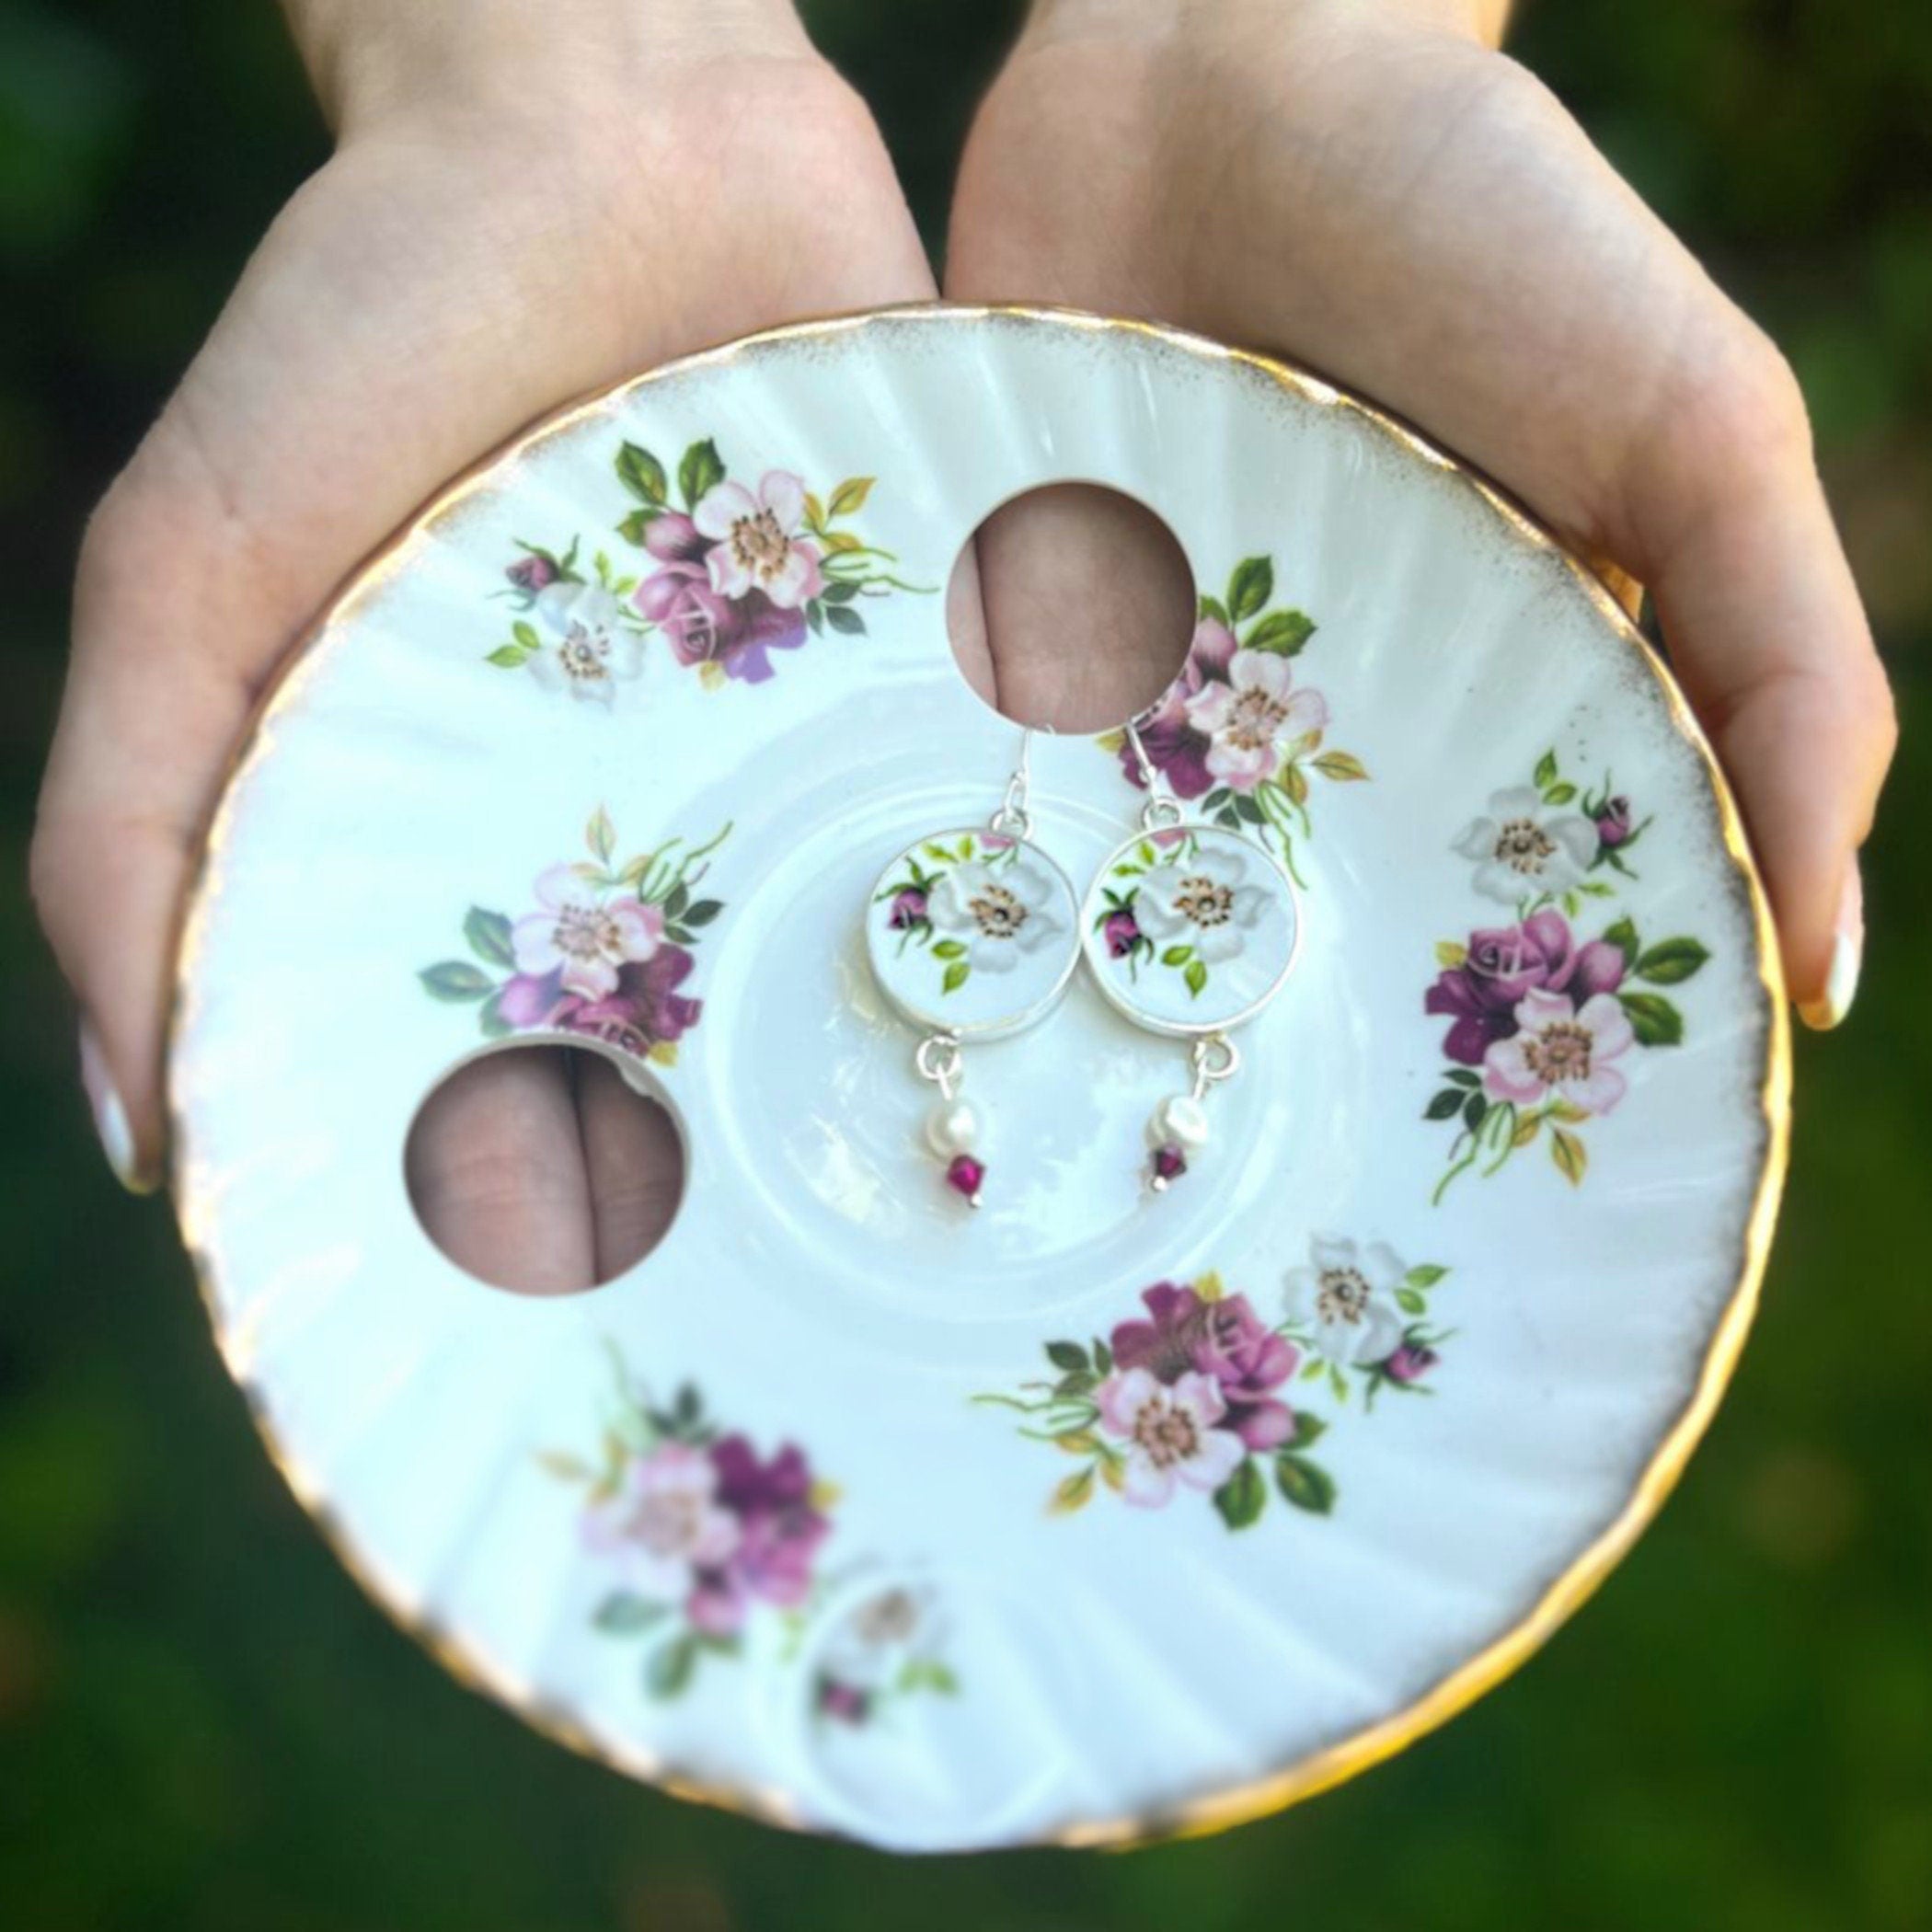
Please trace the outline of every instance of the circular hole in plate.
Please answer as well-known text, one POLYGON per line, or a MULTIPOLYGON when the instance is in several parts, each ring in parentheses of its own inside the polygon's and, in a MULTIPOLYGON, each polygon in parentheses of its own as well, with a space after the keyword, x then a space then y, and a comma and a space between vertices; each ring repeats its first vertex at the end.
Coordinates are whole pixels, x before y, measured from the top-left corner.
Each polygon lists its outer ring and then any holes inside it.
POLYGON ((440 1081, 416 1113, 405 1146, 405 1171, 411 1205, 426 1235, 447 1259, 486 1286, 533 1295, 563 1295, 597 1287, 627 1271, 661 1242, 682 1202, 685 1162, 681 1134, 672 1114, 658 1099, 634 1087, 613 1056, 526 1040, 468 1058, 440 1081))
POLYGON ((1071 733, 1102 730, 1149 708, 1179 675, 1192 638, 1195 605, 1193 578, 1180 544, 1164 520, 1136 499, 1100 485, 1069 482, 1035 488, 1007 500, 984 519, 960 551, 948 587, 947 621, 956 660, 970 684, 1005 716, 1021 724, 1071 733))

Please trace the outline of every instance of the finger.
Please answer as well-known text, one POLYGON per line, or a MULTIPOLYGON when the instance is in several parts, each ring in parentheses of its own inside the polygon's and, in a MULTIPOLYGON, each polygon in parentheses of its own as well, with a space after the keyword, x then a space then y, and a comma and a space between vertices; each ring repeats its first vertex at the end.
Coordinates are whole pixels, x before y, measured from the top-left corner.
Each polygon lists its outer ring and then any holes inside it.
POLYGON ((735 163, 760 178, 834 181, 759 222, 696 224, 636 187, 670 166, 647 129, 616 185, 587 180, 563 148, 550 176, 538 157, 403 152, 373 138, 333 160, 277 222, 177 397, 91 525, 76 588, 75 653, 37 825, 32 876, 41 919, 98 1041, 92 1070, 125 1126, 126 1178, 151 1179, 162 1157, 160 1044, 171 972, 167 951, 189 866, 224 763, 268 671, 343 572, 454 469, 550 406, 686 350, 784 317, 929 294, 926 262, 865 111, 819 68, 772 62, 739 89, 737 130, 780 151, 735 163))
POLYGON ((1193 627, 1194 590, 1179 543, 1152 510, 1117 492, 1084 484, 1037 489, 1000 508, 982 525, 977 537, 981 594, 996 704, 1008 717, 1059 730, 1094 730, 1119 724, 1153 706, 1180 671, 1193 627))
POLYGON ((1735 786, 1769 890, 1792 994, 1808 1023, 1829 1028, 1843 1019, 1856 989, 1864 937, 1857 852, 1868 835, 1897 737, 1892 696, 1811 461, 1801 406, 1788 374, 1769 363, 1761 376, 1716 375, 1689 424, 1635 466, 1641 512, 1630 553, 1642 560, 1675 668, 1735 786))
POLYGON ((591 1191, 566 1054, 558 1050, 531 1047, 489 1054, 458 1070, 431 1095, 413 1127, 405 1153, 409 1195, 425 1231, 449 1259, 485 1282, 538 1295, 577 1292, 600 1279, 591 1191))
POLYGON ((676 1128, 663 1107, 633 1089, 613 1064, 589 1052, 575 1054, 575 1095, 594 1235, 596 1281, 606 1282, 626 1271, 659 1243, 677 1213, 683 1184, 683 1147, 676 1128))

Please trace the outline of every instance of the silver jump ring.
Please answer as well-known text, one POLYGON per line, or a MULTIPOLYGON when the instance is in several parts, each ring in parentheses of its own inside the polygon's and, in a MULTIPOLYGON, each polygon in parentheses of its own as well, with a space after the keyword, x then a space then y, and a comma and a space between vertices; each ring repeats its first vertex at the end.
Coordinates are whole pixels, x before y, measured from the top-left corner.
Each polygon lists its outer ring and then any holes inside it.
POLYGON ((1231 1078, 1238 1070, 1240 1060, 1238 1051, 1232 1041, 1223 1034, 1213 1034, 1195 1041, 1191 1052, 1194 1078, 1193 1098, 1198 1100, 1202 1098, 1210 1085, 1231 1078))
POLYGON ((915 1065, 920 1076, 937 1085, 944 1098, 950 1100, 962 1077, 963 1057, 959 1038, 949 1034, 935 1034, 922 1040, 915 1052, 915 1065))

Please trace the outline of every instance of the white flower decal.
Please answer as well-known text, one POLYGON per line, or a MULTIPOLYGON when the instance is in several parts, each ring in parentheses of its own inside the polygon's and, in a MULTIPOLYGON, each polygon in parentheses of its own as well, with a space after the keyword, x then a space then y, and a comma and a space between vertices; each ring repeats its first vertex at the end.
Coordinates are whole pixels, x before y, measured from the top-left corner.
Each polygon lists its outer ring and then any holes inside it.
POLYGON ((1267 908, 1268 895, 1250 881, 1248 859, 1224 845, 1216 845, 1173 863, 1156 866, 1139 883, 1133 903, 1133 915, 1140 932, 1157 947, 1176 942, 1190 946, 1196 958, 1210 965, 1232 960, 1243 952, 1248 934, 1267 908))
POLYGON ((573 697, 612 706, 617 682, 636 678, 642 665, 643 639, 623 622, 618 600, 597 584, 558 581, 541 592, 535 600, 535 612, 550 634, 526 659, 531 674, 547 690, 569 690, 573 697))
POLYGON ((1453 841, 1453 850, 1478 862, 1473 882, 1477 892, 1512 905, 1529 896, 1558 896, 1577 885, 1594 860, 1600 841, 1596 825, 1580 814, 1553 810, 1535 788, 1522 787, 1501 789, 1490 797, 1488 813, 1470 822, 1453 841))
POLYGON ((801 479, 787 471, 766 471, 754 492, 728 479, 713 485, 694 508, 691 520, 698 535, 712 544, 704 559, 713 590, 721 597, 741 598, 755 589, 781 609, 799 609, 819 595, 823 586, 818 546, 809 538, 798 535, 805 521, 805 489, 801 479))
POLYGON ((664 923, 660 908, 630 897, 607 898, 581 879, 569 865, 558 865, 546 871, 537 881, 536 895, 541 910, 515 921, 511 936, 515 965, 521 973, 541 976, 561 970, 561 988, 594 1001, 615 992, 621 965, 649 960, 657 949, 664 923))
POLYGON ((1384 1361, 1401 1344, 1405 1327, 1392 1302, 1408 1271, 1388 1246, 1377 1242, 1362 1248, 1352 1240, 1317 1236, 1310 1243, 1311 1265, 1290 1270, 1284 1281, 1284 1305, 1291 1320, 1310 1329, 1315 1349, 1330 1363, 1339 1366, 1355 1366, 1384 1361))
POLYGON ((930 892, 925 915, 937 934, 964 947, 967 962, 973 971, 1002 972, 1012 970, 1018 960, 1066 929, 1054 906, 1059 893, 1050 874, 1027 857, 1001 863, 973 860, 949 868, 930 892))
POLYGON ((1184 703, 1187 725, 1211 741, 1204 758, 1205 769, 1213 777, 1244 794, 1277 771, 1282 744, 1322 730, 1328 723, 1328 707, 1319 694, 1310 689, 1293 690, 1290 664, 1284 654, 1236 649, 1228 663, 1225 682, 1209 681, 1184 703))

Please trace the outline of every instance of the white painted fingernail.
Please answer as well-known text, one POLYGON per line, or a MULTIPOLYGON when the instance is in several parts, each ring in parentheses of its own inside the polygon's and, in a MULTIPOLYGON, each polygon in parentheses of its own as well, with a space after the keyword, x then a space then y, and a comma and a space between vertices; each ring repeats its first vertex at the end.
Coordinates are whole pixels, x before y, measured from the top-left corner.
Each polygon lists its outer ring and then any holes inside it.
POLYGON ((1829 1030, 1843 1022, 1855 999, 1861 971, 1865 935, 1861 875, 1856 858, 1851 863, 1841 895, 1825 983, 1818 998, 1800 1005, 1800 1016, 1808 1026, 1820 1030, 1829 1030))
POLYGON ((113 1173, 126 1190, 140 1196, 153 1192, 157 1183, 140 1167, 137 1144, 124 1106, 114 1085, 99 1043, 90 1024, 83 1020, 80 1030, 80 1060, 82 1079, 102 1149, 113 1173))

